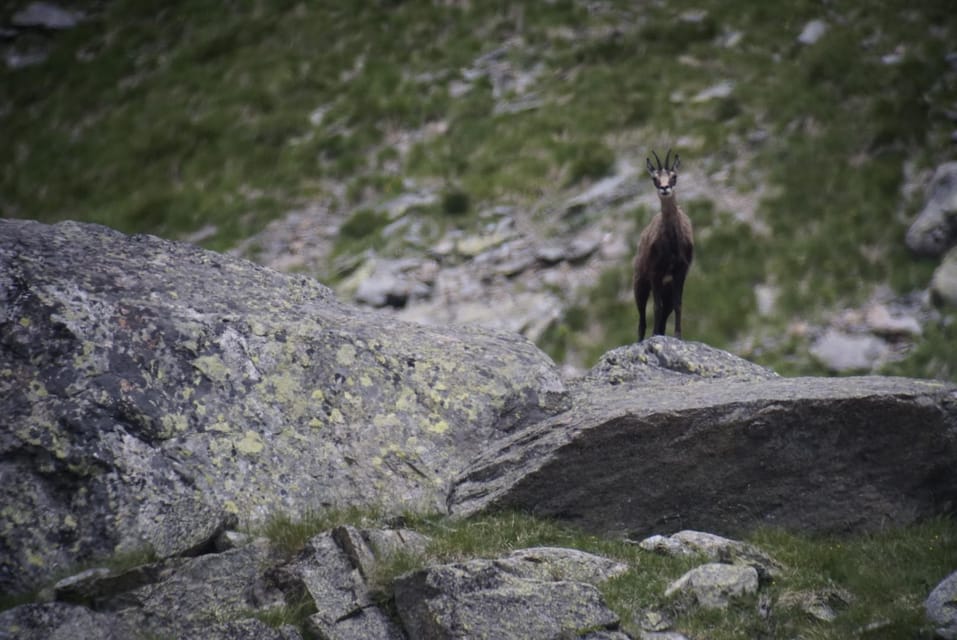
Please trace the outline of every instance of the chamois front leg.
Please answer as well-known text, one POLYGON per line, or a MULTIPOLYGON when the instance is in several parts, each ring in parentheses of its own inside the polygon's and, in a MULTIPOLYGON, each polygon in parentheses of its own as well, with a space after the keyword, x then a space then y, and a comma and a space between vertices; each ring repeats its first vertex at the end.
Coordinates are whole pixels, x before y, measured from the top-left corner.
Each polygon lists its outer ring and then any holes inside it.
POLYGON ((680 273, 675 275, 674 286, 674 303, 675 325, 675 330, 674 334, 676 338, 681 339, 682 335, 681 321, 683 289, 686 273, 680 273))
POLYGON ((666 330, 665 325, 667 317, 670 312, 667 308, 664 293, 653 287, 654 310, 654 326, 653 335, 664 335, 666 330))
POLYGON ((636 279, 634 286, 634 294, 639 314, 638 333, 638 342, 644 339, 646 331, 646 308, 648 299, 650 292, 650 285, 647 281, 636 279))

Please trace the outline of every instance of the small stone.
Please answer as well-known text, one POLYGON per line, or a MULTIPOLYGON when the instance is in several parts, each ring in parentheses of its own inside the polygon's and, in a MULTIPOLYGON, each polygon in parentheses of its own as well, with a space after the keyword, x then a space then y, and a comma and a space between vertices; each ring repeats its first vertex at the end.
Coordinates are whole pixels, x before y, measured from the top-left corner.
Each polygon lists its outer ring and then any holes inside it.
POLYGON ((758 586, 758 573, 753 567, 715 563, 710 563, 692 569, 670 585, 665 592, 665 598, 681 594, 691 597, 696 604, 704 608, 713 609, 722 609, 727 607, 732 599, 757 592, 758 586))
POLYGON ((80 21, 82 14, 66 10, 56 4, 45 2, 34 2, 14 14, 11 20, 11 24, 16 27, 27 28, 43 28, 53 30, 61 30, 74 28, 80 21))
POLYGON ((805 25, 798 37, 798 42, 805 45, 811 45, 816 43, 824 34, 828 29, 828 24, 822 20, 812 20, 805 25))
POLYGON ((691 98, 691 102, 698 103, 729 97, 732 93, 735 85, 732 81, 726 80, 709 87, 701 91, 691 98))
POLYGON ((936 628, 937 637, 946 640, 957 640, 957 570, 942 581, 930 594, 924 603, 927 618, 933 623, 936 628))
POLYGON ((871 334, 852 334, 834 329, 828 329, 823 336, 812 345, 810 352, 818 361, 832 371, 841 372, 860 370, 869 370, 888 353, 889 347, 885 341, 871 334))
POLYGON ((876 304, 867 309, 865 316, 866 325, 872 332, 878 335, 891 337, 908 336, 919 336, 923 332, 917 319, 911 316, 892 316, 886 305, 876 304))

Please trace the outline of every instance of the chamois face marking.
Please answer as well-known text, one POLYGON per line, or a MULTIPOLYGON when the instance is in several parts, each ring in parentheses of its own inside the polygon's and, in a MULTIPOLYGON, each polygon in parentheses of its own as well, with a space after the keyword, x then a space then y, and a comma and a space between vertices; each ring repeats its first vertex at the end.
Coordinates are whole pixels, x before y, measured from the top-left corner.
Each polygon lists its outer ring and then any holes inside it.
POLYGON ((648 171, 657 190, 660 198, 666 198, 673 196, 678 177, 677 170, 680 165, 680 158, 676 153, 674 163, 669 167, 671 150, 669 149, 663 167, 660 159, 653 150, 652 153, 658 166, 653 165, 650 158, 646 159, 648 171))

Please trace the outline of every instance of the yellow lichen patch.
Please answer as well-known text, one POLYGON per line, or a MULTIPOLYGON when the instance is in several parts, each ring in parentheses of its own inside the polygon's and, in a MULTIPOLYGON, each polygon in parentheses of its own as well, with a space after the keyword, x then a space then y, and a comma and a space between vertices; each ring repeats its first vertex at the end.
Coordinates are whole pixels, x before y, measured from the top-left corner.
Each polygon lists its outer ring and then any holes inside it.
POLYGON ((323 426, 323 422, 317 418, 313 418, 309 421, 308 425, 313 428, 320 428, 323 426))
POLYGON ((38 567, 42 567, 45 566, 45 562, 43 558, 38 554, 32 551, 28 550, 26 554, 27 556, 27 562, 31 565, 38 567))
POLYGON ((396 414, 380 414, 373 417, 373 424, 378 428, 388 428, 401 426, 401 422, 396 414))
POLYGON ((350 344, 343 344, 336 353, 336 360, 339 365, 348 367, 353 365, 355 361, 356 351, 354 346, 350 344))
POLYGON ((329 417, 332 422, 340 424, 344 422, 344 418, 342 414, 338 408, 333 408, 331 412, 329 417))
POLYGON ((252 430, 246 432, 243 438, 235 444, 236 448, 240 452, 251 455, 256 454, 262 451, 265 445, 260 435, 252 430))
POLYGON ((427 425, 427 430, 432 433, 438 434, 442 434, 446 433, 449 427, 447 421, 443 420, 437 420, 439 421, 432 422, 427 425))
POLYGON ((228 375, 228 369, 219 357, 215 355, 208 355, 195 358, 192 363, 195 368, 212 381, 217 382, 221 382, 225 381, 228 375))
POLYGON ((71 514, 67 514, 64 518, 63 522, 64 526, 71 529, 76 528, 77 522, 75 518, 71 514))
POLYGON ((325 395, 322 389, 317 389, 312 392, 311 397, 314 401, 320 402, 324 401, 325 395))
POLYGON ((166 432, 183 432, 187 430, 188 426, 188 418, 182 414, 167 414, 161 417, 161 423, 166 432))
POLYGON ((235 502, 231 500, 227 500, 223 503, 223 507, 228 513, 239 514, 239 509, 235 502))
POLYGON ((371 378, 366 374, 362 374, 359 379, 360 384, 364 387, 369 387, 373 386, 373 382, 371 378))
POLYGON ((230 425, 224 421, 217 421, 207 427, 207 431, 214 431, 222 433, 230 433, 231 429, 230 425))
POLYGON ((31 321, 29 317, 23 317, 19 320, 19 324, 24 327, 28 327, 31 325, 31 321))

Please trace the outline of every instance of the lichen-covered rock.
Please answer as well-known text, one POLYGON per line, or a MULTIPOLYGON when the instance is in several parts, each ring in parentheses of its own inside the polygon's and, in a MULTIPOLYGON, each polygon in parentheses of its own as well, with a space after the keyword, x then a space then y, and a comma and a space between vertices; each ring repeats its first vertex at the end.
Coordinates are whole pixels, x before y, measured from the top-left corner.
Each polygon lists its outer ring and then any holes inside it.
POLYGON ((398 553, 423 553, 428 540, 420 534, 406 530, 362 530, 349 526, 343 526, 313 537, 293 561, 275 572, 279 583, 290 599, 297 599, 306 593, 314 601, 318 611, 309 618, 310 627, 317 637, 339 640, 364 640, 370 638, 381 640, 401 640, 406 636, 399 627, 376 602, 369 582, 374 579, 376 566, 398 553))
POLYGON ((589 637, 588 632, 617 631, 619 617, 607 608, 596 586, 567 577, 588 577, 597 583, 623 569, 619 563, 571 550, 533 549, 496 560, 481 560, 434 566, 402 576, 394 582, 396 607, 409 637, 439 640, 465 639, 526 640, 589 637))
POLYGON ((682 596, 689 599, 691 604, 711 609, 722 609, 727 607, 732 599, 757 592, 759 583, 757 571, 753 567, 718 563, 709 563, 690 570, 669 586, 665 593, 666 597, 682 596))
POLYGON ((224 620, 236 620, 286 604, 283 595, 266 576, 266 567, 278 560, 266 539, 259 539, 249 545, 221 553, 199 556, 161 573, 157 580, 132 589, 119 592, 97 604, 100 608, 115 610, 138 629, 159 635, 171 634, 177 637, 189 637, 189 630, 224 620))
POLYGON ((914 252, 922 255, 939 256, 952 247, 957 239, 957 162, 948 162, 938 167, 929 185, 925 205, 906 233, 906 245, 914 252))
POLYGON ((654 535, 643 540, 638 544, 644 550, 675 557, 701 555, 714 562, 751 566, 757 571, 761 580, 770 580, 781 573, 783 566, 768 554, 751 544, 704 532, 685 530, 669 536, 654 535))
POLYGON ((92 611, 82 606, 58 602, 37 604, 27 604, 0 612, 0 638, 22 640, 124 640, 135 637, 135 629, 113 614, 92 611))
POLYGON ((128 236, 96 225, 0 220, 0 410, 4 423, 0 449, 0 591, 21 591, 77 562, 119 551, 152 548, 161 558, 210 546, 230 512, 244 525, 262 520, 272 512, 376 502, 397 510, 443 505, 447 484, 488 442, 565 408, 567 396, 555 366, 535 346, 518 336, 470 327, 422 327, 342 305, 327 288, 308 278, 280 274, 244 261, 148 236, 128 236))
POLYGON ((932 299, 937 305, 957 308, 957 248, 952 248, 945 256, 941 263, 934 272, 930 286, 932 299))
POLYGON ((944 640, 957 640, 957 570, 942 581, 929 595, 924 604, 927 617, 935 627, 937 636, 944 640))
POLYGON ((574 408, 492 444, 454 484, 448 502, 451 513, 465 516, 486 509, 524 509, 541 516, 559 518, 590 531, 639 539, 651 533, 666 533, 688 528, 735 536, 762 525, 831 533, 872 530, 954 510, 957 493, 957 389, 949 383, 888 377, 827 378, 781 378, 704 346, 658 336, 650 343, 614 350, 584 378, 570 385, 574 408), (678 363, 662 368, 658 352, 685 354, 665 361, 678 363))

